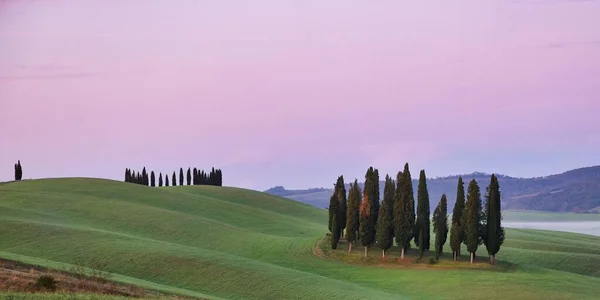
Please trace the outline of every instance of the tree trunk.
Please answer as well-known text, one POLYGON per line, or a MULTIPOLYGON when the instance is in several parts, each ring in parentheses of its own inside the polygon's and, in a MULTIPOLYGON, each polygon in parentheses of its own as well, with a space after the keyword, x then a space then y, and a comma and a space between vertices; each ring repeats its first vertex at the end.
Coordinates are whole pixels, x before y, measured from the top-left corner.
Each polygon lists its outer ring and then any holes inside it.
POLYGON ((495 264, 495 255, 490 255, 490 264, 493 265, 495 264))
POLYGON ((404 259, 405 248, 403 247, 401 250, 401 259, 404 259))
POLYGON ((382 258, 385 258, 385 250, 382 250, 382 258))
POLYGON ((365 259, 367 256, 367 246, 365 246, 365 259))
POLYGON ((456 261, 456 251, 453 251, 452 253, 453 257, 453 261, 456 261))
POLYGON ((352 250, 352 242, 349 242, 349 248, 348 252, 350 253, 352 250))
POLYGON ((473 252, 469 253, 471 254, 471 258, 470 263, 473 264, 474 262, 474 253, 473 252))

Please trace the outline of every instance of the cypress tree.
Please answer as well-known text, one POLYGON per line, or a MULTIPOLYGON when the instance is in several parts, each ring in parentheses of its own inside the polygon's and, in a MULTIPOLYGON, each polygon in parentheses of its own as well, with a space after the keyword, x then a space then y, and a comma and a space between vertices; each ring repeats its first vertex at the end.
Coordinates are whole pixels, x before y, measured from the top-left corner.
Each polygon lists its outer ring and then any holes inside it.
POLYGON ((335 189, 330 198, 330 202, 328 208, 329 217, 328 224, 328 228, 331 233, 333 233, 333 224, 334 216, 336 212, 337 208, 337 204, 338 200, 337 199, 336 192, 335 189))
POLYGON ((363 191, 363 199, 360 204, 359 211, 359 236, 362 244, 365 248, 365 257, 367 257, 368 247, 372 244, 373 240, 373 235, 371 227, 371 202, 368 198, 368 194, 363 191))
POLYGON ((177 184, 176 174, 177 173, 173 172, 172 177, 172 182, 171 180, 172 186, 176 186, 177 184))
POLYGON ((406 197, 404 197, 404 175, 402 172, 398 172, 396 178, 396 187, 394 195, 393 219, 394 233, 396 243, 401 249, 401 259, 404 259, 404 253, 412 238, 412 229, 408 221, 407 214, 406 197))
MULTIPOLYGON (((421 244, 419 239, 416 240, 417 244, 421 245, 422 244, 424 248, 423 251, 428 251, 430 248, 430 218, 429 197, 427 187, 425 172, 423 169, 420 173, 418 192, 417 220, 416 222, 417 231, 423 231, 422 235, 425 240, 421 244)), ((419 234, 416 236, 420 238, 421 234, 419 234)))
POLYGON ((124 181, 127 182, 129 182, 129 170, 130 169, 126 168, 125 173, 125 177, 124 181))
MULTIPOLYGON (((339 214, 338 224, 340 227, 342 238, 344 235, 344 230, 346 227, 346 221, 347 199, 345 185, 344 181, 343 176, 339 176, 336 183, 335 188, 335 192, 339 204, 338 206, 339 214)), ((216 184, 218 185, 219 170, 216 170, 216 184)))
POLYGON ((504 229, 501 225, 501 198, 499 182, 495 174, 492 174, 490 183, 486 197, 485 213, 486 219, 486 232, 484 241, 490 258, 490 264, 495 264, 495 255, 499 250, 504 241, 505 237, 504 229))
POLYGON ((146 185, 146 187, 149 183, 149 180, 147 172, 145 168, 146 167, 143 167, 142 174, 142 180, 141 184, 146 185))
POLYGON ((182 186, 184 185, 184 175, 183 168, 180 168, 179 175, 179 185, 182 186))
POLYGON ((375 215, 374 220, 374 227, 376 231, 376 225, 378 217, 380 206, 380 197, 379 178, 379 174, 378 169, 374 169, 372 174, 373 194, 374 195, 373 202, 372 210, 375 215))
POLYGON ((387 206, 388 217, 390 221, 390 224, 392 224, 392 234, 393 236, 394 228, 394 215, 395 193, 395 180, 390 177, 390 176, 386 174, 386 182, 385 180, 386 185, 384 185, 384 201, 388 207, 387 206), (385 200, 388 199, 390 200, 385 200))
POLYGON ((363 200, 360 209, 360 220, 359 233, 362 245, 365 247, 365 258, 367 255, 368 247, 372 245, 375 240, 378 211, 373 210, 379 206, 377 197, 379 192, 374 189, 379 185, 375 185, 375 181, 378 181, 378 173, 370 166, 365 175, 365 184, 363 194, 363 200), (368 212, 363 210, 368 209, 368 212))
POLYGON ((482 222, 481 217, 481 196, 479 187, 477 182, 474 178, 469 184, 467 192, 466 214, 465 217, 465 240, 464 242, 467 247, 467 249, 470 253, 471 261, 473 265, 475 253, 478 247, 482 242, 480 233, 481 233, 482 222))
POLYGON ((456 261, 460 254, 460 249, 461 245, 464 240, 464 234, 463 213, 465 209, 465 196, 464 185, 462 177, 459 177, 457 188, 457 195, 455 204, 453 209, 452 220, 452 228, 450 234, 450 244, 453 254, 453 260, 456 261))
POLYGON ((389 208, 391 206, 387 203, 393 203, 393 188, 394 184, 390 177, 386 175, 386 179, 384 189, 384 198, 383 202, 380 206, 380 209, 378 215, 376 235, 376 243, 379 248, 382 249, 382 257, 385 257, 385 252, 392 246, 393 240, 393 234, 389 208), (390 190, 390 186, 392 187, 390 190))
POLYGON ((223 186, 223 176, 222 171, 220 168, 218 171, 218 186, 223 186))
POLYGON ((333 212, 331 223, 331 231, 332 231, 331 235, 330 244, 332 249, 337 249, 337 245, 339 241, 341 232, 341 227, 339 222, 341 211, 340 213, 339 207, 340 205, 335 194, 331 197, 335 200, 331 203, 330 211, 331 209, 333 212))
POLYGON ((194 168, 192 172, 193 172, 193 185, 197 185, 198 183, 198 173, 197 168, 194 168))
POLYGON ((191 175, 191 169, 189 168, 187 169, 186 180, 188 182, 186 182, 188 186, 191 185, 192 176, 191 175))
POLYGON ((442 251, 445 243, 447 239, 448 228, 447 215, 447 198, 445 194, 443 194, 439 203, 434 211, 433 219, 434 221, 434 233, 436 233, 435 240, 435 257, 438 261, 442 251))
POLYGON ((352 252, 352 244, 357 241, 358 237, 359 225, 359 208, 361 204, 361 192, 360 188, 356 179, 355 178, 354 184, 351 183, 349 192, 346 221, 346 238, 349 244, 348 252, 352 252))
POLYGON ((22 180, 23 175, 23 171, 22 166, 20 162, 20 159, 18 162, 19 177, 18 180, 22 180))
POLYGON ((151 187, 155 187, 155 175, 153 171, 151 171, 150 181, 150 185, 151 187))
POLYGON ((159 175, 158 186, 161 187, 163 186, 163 180, 162 173, 159 173, 159 175))
POLYGON ((169 177, 166 173, 165 178, 165 186, 168 187, 169 185, 169 177))

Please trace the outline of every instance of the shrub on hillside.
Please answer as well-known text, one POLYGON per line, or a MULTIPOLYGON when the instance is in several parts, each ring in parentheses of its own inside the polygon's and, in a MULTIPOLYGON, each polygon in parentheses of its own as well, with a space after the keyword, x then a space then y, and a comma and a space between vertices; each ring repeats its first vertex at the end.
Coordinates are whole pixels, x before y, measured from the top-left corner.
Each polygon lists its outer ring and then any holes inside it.
POLYGON ((56 289, 56 281, 53 276, 46 275, 42 275, 36 280, 36 284, 35 285, 37 288, 44 289, 51 291, 57 290, 56 289))

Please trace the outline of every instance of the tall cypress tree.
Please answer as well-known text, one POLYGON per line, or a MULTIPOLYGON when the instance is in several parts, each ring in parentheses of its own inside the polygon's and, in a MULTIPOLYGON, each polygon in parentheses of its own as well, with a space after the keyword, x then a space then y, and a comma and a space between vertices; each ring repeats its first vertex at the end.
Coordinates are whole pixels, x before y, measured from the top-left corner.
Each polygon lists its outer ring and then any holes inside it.
POLYGON ((169 185, 169 177, 166 173, 165 178, 165 186, 168 187, 169 185))
POLYGON ((20 161, 20 159, 14 166, 14 173, 15 181, 19 181, 22 180, 22 174, 23 176, 22 167, 20 161))
MULTIPOLYGON (((347 199, 345 185, 344 181, 343 176, 339 176, 336 182, 335 188, 335 192, 337 199, 339 203, 338 207, 339 213, 338 225, 340 226, 341 234, 342 238, 344 235, 344 230, 346 226, 346 221, 347 199)), ((218 184, 219 170, 217 170, 216 173, 217 181, 216 179, 217 186, 218 184)))
POLYGON ((163 180, 162 173, 159 173, 159 175, 158 186, 161 187, 163 186, 163 180))
POLYGON ((396 178, 396 187, 394 195, 394 218, 393 216, 394 234, 396 243, 401 249, 401 259, 404 259, 405 251, 413 237, 411 224, 409 224, 407 213, 406 197, 404 197, 404 175, 402 172, 398 172, 396 178))
POLYGON ((356 179, 355 178, 354 184, 351 183, 349 192, 346 221, 346 238, 349 244, 348 252, 352 252, 352 244, 356 242, 358 238, 359 224, 359 208, 361 204, 361 192, 360 188, 356 179))
MULTIPOLYGON (((421 169, 419 181, 418 192, 417 222, 417 231, 423 231, 422 235, 425 240, 421 244, 417 237, 416 243, 420 245, 422 244, 424 248, 423 251, 428 251, 430 248, 430 218, 429 197, 427 187, 425 171, 421 169)), ((420 238, 421 234, 415 236, 420 238)))
POLYGON ((453 209, 452 220, 452 228, 450 234, 450 244, 453 254, 453 260, 456 261, 460 254, 460 247, 464 240, 464 234, 463 213, 465 209, 465 196, 464 185, 462 177, 459 177, 457 188, 457 192, 456 201, 453 209))
POLYGON ((331 204, 330 210, 333 212, 332 216, 331 225, 331 229, 332 233, 331 234, 330 245, 333 250, 337 249, 337 245, 339 241, 341 233, 341 229, 340 218, 341 212, 339 208, 340 204, 337 199, 335 192, 332 197, 334 200, 331 204))
POLYGON ((329 217, 328 224, 328 228, 331 233, 333 233, 333 224, 334 218, 337 208, 337 201, 338 203, 336 192, 334 188, 334 191, 331 196, 330 198, 330 202, 328 208, 329 217))
POLYGON ((386 176, 384 188, 384 198, 383 202, 389 206, 386 208, 388 213, 388 217, 392 226, 392 234, 393 236, 394 228, 394 215, 395 193, 395 180, 390 177, 390 176, 386 174, 386 176), (385 200, 388 199, 390 200, 385 200))
POLYGON ((433 219, 434 221, 434 233, 436 233, 435 240, 435 259, 438 260, 442 252, 445 243, 447 239, 448 228, 447 215, 447 198, 445 194, 443 194, 439 203, 434 211, 433 219))
POLYGON ((177 181, 176 174, 177 173, 173 172, 172 177, 172 182, 171 180, 172 186, 176 186, 177 185, 177 181))
POLYGON ((126 168, 125 173, 125 180, 123 181, 128 182, 129 182, 130 178, 129 177, 129 170, 130 169, 126 168))
POLYGON ((191 175, 191 170, 188 166, 186 177, 186 182, 188 186, 191 185, 192 176, 191 175))
POLYGON ((193 185, 197 185, 198 183, 198 173, 197 168, 194 168, 193 171, 193 185))
POLYGON ((148 174, 145 167, 143 167, 142 174, 142 182, 141 184, 148 186, 149 184, 149 179, 148 174))
POLYGON ((393 188, 394 184, 390 177, 386 175, 386 179, 384 187, 384 198, 383 202, 380 206, 380 209, 378 215, 376 235, 376 243, 379 248, 382 249, 382 257, 385 257, 385 252, 391 247, 393 242, 393 238, 392 223, 390 217, 390 212, 389 210, 390 206, 388 203, 393 203, 393 188))
POLYGON ((179 185, 182 186, 184 185, 184 175, 183 168, 180 168, 179 175, 179 185))
POLYGON ((378 172, 375 171, 373 167, 369 167, 365 176, 365 182, 363 194, 363 200, 360 209, 360 220, 359 233, 362 245, 365 247, 365 258, 367 255, 368 247, 372 245, 375 241, 377 216, 378 212, 374 210, 379 207, 379 202, 377 198, 379 192, 375 190, 378 186, 374 183, 378 180, 378 172), (364 209, 368 209, 368 211, 363 211, 364 209))
POLYGON ((481 217, 482 212, 481 207, 481 198, 480 189, 476 180, 474 178, 469 184, 467 194, 465 232, 465 240, 464 242, 467 247, 467 249, 470 253, 471 261, 473 265, 475 253, 478 247, 482 242, 480 233, 481 233, 482 222, 481 217))
MULTIPOLYGON (((367 257, 368 247, 372 244, 373 240, 373 233, 371 219, 371 202, 368 197, 367 193, 363 191, 363 198, 360 204, 359 211, 359 235, 361 243, 364 247, 365 251, 365 257, 367 257)), ((367 188, 365 185, 365 191, 367 188)))
POLYGON ((150 181, 150 185, 151 187, 155 187, 155 175, 153 171, 151 171, 150 181))
POLYGON ((490 257, 490 264, 495 264, 495 255, 499 250, 504 241, 505 237, 504 229, 501 225, 501 198, 499 182, 495 174, 492 174, 486 197, 485 213, 486 219, 486 234, 484 235, 486 248, 490 257))

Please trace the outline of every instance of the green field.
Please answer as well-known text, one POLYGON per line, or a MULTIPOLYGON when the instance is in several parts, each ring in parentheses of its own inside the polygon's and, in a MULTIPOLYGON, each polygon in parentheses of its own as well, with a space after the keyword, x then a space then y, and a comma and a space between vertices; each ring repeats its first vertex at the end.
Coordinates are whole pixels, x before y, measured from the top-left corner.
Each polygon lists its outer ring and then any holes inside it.
POLYGON ((538 222, 551 222, 574 221, 600 221, 600 213, 597 214, 593 213, 562 213, 550 212, 528 211, 508 210, 510 211, 503 211, 502 213, 504 221, 515 221, 538 222))
MULTIPOLYGON (((504 271, 459 269, 437 270, 406 268, 388 268, 356 265, 314 256, 314 247, 327 231, 327 211, 293 201, 250 190, 209 186, 194 186, 157 188, 100 179, 45 179, 0 185, 0 257, 56 268, 77 261, 89 264, 99 261, 107 262, 105 270, 117 275, 113 279, 159 290, 213 299, 509 299, 596 299, 600 291, 600 237, 545 231, 507 229, 507 239, 497 258, 503 262, 517 265, 514 270, 504 271)), ((486 255, 482 245, 478 255, 486 255)))

